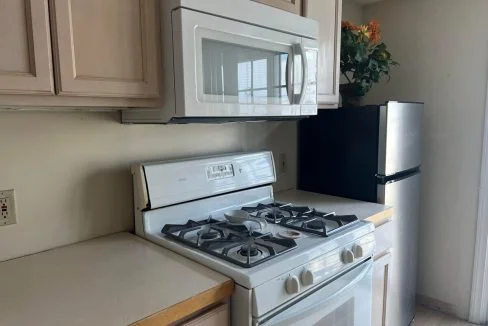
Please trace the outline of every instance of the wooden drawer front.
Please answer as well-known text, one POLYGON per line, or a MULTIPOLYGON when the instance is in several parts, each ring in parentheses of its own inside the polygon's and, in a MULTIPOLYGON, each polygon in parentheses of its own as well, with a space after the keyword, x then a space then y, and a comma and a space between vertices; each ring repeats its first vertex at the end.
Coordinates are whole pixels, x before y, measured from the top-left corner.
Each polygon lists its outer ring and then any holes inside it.
POLYGON ((394 220, 389 220, 389 221, 377 227, 375 231, 376 242, 376 246, 375 257, 381 256, 387 251, 392 248, 393 244, 394 228, 394 220))
POLYGON ((225 303, 203 314, 188 322, 183 323, 182 326, 225 326, 230 325, 230 319, 229 304, 225 303))

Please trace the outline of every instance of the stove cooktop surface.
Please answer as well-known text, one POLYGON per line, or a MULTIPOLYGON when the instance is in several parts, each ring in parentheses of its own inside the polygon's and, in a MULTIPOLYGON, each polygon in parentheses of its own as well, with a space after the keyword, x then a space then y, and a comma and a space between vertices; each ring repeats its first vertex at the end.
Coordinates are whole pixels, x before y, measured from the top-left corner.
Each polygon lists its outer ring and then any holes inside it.
POLYGON ((206 219, 192 219, 183 224, 165 224, 161 231, 165 235, 178 242, 191 247, 195 250, 204 252, 244 268, 250 268, 270 260, 298 247, 296 240, 302 237, 312 236, 324 238, 345 230, 360 220, 354 215, 339 216, 334 213, 325 213, 317 211, 308 207, 274 202, 265 204, 260 203, 255 206, 242 207, 240 210, 248 214, 250 220, 243 220, 242 224, 231 223, 210 217, 206 219), (256 221, 264 221, 270 226, 258 230, 247 223, 256 221))

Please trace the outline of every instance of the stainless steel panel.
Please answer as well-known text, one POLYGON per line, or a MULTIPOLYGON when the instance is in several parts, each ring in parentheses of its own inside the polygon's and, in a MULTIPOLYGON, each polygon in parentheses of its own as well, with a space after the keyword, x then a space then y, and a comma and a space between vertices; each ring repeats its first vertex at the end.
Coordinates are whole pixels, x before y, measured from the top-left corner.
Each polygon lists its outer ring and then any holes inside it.
POLYGON ((390 299, 387 306, 390 325, 399 326, 408 326, 414 317, 415 313, 416 280, 417 268, 417 250, 419 218, 420 198, 420 174, 418 173, 407 178, 383 185, 378 185, 378 202, 394 207, 394 215, 393 220, 394 226, 392 267, 390 299))
POLYGON ((380 108, 378 167, 378 174, 383 175, 392 175, 399 172, 417 167, 421 165, 421 148, 423 104, 415 103, 388 102, 387 105, 380 108))

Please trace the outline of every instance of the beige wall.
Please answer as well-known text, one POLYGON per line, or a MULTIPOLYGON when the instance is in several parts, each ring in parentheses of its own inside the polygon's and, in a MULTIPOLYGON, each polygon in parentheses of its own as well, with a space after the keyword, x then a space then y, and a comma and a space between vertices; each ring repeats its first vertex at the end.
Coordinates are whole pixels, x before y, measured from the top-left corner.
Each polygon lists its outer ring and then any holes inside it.
POLYGON ((296 123, 249 123, 213 125, 120 125, 118 112, 93 113, 71 112, 58 113, 48 112, 0 112, 0 189, 16 189, 18 224, 0 228, 0 261, 106 234, 133 229, 132 182, 129 167, 133 162, 271 148, 276 153, 287 153, 289 166, 286 174, 280 175, 276 189, 287 189, 295 186, 296 174, 296 123))
POLYGON ((367 101, 371 103, 381 103, 388 99, 399 100, 425 101, 422 199, 418 290, 420 294, 452 305, 453 312, 462 317, 467 318, 469 307, 474 249, 483 124, 487 81, 488 61, 488 0, 413 0, 409 1, 389 1, 365 7, 364 19, 378 18, 381 23, 386 43, 401 66, 394 70, 391 82, 375 87, 367 101))
POLYGON ((363 11, 362 7, 354 2, 354 0, 343 0, 342 16, 342 20, 347 20, 353 22, 351 23, 359 24, 363 22, 363 11))

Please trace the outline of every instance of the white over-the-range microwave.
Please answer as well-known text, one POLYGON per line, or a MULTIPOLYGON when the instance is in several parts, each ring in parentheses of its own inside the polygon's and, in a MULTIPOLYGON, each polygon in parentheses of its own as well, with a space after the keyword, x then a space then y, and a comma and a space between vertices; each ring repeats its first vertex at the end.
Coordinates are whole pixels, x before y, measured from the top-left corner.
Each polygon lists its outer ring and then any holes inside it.
POLYGON ((317 106, 318 23, 312 20, 248 0, 161 0, 162 52, 162 97, 163 104, 161 108, 123 110, 122 119, 123 123, 173 123, 295 119, 317 114, 317 106))

